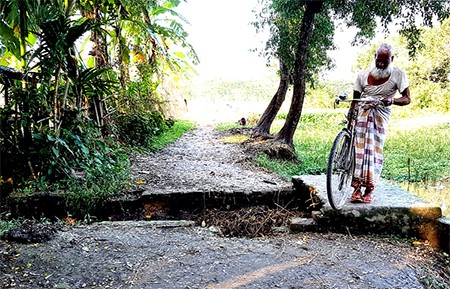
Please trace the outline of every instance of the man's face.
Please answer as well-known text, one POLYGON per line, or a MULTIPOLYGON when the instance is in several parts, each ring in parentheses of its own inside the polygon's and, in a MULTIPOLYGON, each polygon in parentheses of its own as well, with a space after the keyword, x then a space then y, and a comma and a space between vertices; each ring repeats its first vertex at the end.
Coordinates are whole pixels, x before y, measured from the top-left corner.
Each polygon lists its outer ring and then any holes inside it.
POLYGON ((390 64, 392 60, 392 58, 388 52, 381 51, 379 52, 378 52, 376 56, 375 63, 376 68, 381 69, 386 69, 390 64))
POLYGON ((392 64, 393 57, 389 55, 391 54, 389 52, 379 51, 377 55, 376 56, 375 63, 375 67, 371 68, 370 75, 376 79, 380 79, 387 78, 391 75, 392 69, 391 62, 392 64))

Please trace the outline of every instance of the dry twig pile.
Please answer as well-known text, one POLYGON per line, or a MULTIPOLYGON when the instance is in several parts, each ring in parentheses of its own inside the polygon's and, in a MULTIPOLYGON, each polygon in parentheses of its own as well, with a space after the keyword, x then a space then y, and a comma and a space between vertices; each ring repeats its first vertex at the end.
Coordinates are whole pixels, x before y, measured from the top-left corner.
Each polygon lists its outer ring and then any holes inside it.
POLYGON ((223 211, 216 209, 205 210, 202 214, 197 215, 196 219, 197 223, 210 227, 211 226, 219 228, 220 232, 223 236, 234 237, 259 237, 272 234, 273 230, 272 229, 276 227, 288 227, 292 217, 299 216, 300 212, 286 209, 281 207, 272 209, 267 206, 253 206, 231 211, 223 211))

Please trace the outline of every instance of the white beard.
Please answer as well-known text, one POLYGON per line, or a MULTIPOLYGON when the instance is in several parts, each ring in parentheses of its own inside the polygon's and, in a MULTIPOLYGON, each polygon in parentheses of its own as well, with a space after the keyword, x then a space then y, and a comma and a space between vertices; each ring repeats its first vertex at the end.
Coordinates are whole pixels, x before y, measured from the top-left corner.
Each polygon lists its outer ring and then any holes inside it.
POLYGON ((378 80, 379 79, 387 78, 391 75, 393 68, 391 64, 386 68, 384 69, 380 69, 376 67, 373 67, 370 71, 370 75, 374 78, 378 80))

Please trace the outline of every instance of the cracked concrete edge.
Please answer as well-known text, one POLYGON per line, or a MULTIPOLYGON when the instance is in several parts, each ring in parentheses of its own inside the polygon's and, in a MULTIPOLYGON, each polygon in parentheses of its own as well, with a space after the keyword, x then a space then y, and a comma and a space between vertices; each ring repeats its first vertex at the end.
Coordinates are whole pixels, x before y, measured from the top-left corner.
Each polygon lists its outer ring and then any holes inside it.
POLYGON ((149 188, 144 189, 141 195, 142 197, 149 196, 166 195, 177 194, 184 195, 193 194, 204 194, 227 195, 240 194, 249 195, 257 193, 262 194, 275 193, 273 192, 284 193, 292 193, 294 187, 289 185, 289 186, 284 186, 268 187, 256 187, 251 189, 245 188, 235 188, 223 187, 219 188, 215 187, 207 188, 179 188, 175 189, 165 188, 149 188))
POLYGON ((138 227, 163 228, 186 227, 191 227, 195 226, 195 222, 186 220, 150 220, 148 221, 103 221, 95 224, 97 226, 120 227, 126 226, 138 227))
MULTIPOLYGON (((294 186, 312 186, 324 205, 321 210, 311 214, 319 226, 344 226, 347 228, 357 228, 371 230, 388 233, 393 232, 415 236, 427 240, 434 246, 448 252, 450 251, 450 218, 442 216, 442 211, 440 207, 430 203, 413 194, 385 181, 381 180, 378 187, 375 191, 380 197, 378 201, 371 204, 348 204, 339 212, 332 210, 327 200, 326 185, 326 176, 322 175, 302 175, 291 178, 294 186)), ((294 228, 303 226, 295 223, 294 228)))

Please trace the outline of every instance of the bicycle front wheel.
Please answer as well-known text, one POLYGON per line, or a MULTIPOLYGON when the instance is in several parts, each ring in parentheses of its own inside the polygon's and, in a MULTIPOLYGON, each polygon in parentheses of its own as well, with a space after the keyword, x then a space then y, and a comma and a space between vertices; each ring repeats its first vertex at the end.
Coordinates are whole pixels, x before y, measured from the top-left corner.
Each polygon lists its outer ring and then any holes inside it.
POLYGON ((329 202, 331 207, 336 210, 340 210, 344 205, 346 201, 350 196, 352 191, 351 186, 351 182, 354 169, 354 160, 355 152, 354 148, 351 144, 350 132, 343 130, 337 136, 334 141, 329 155, 327 173, 327 193, 329 202))

